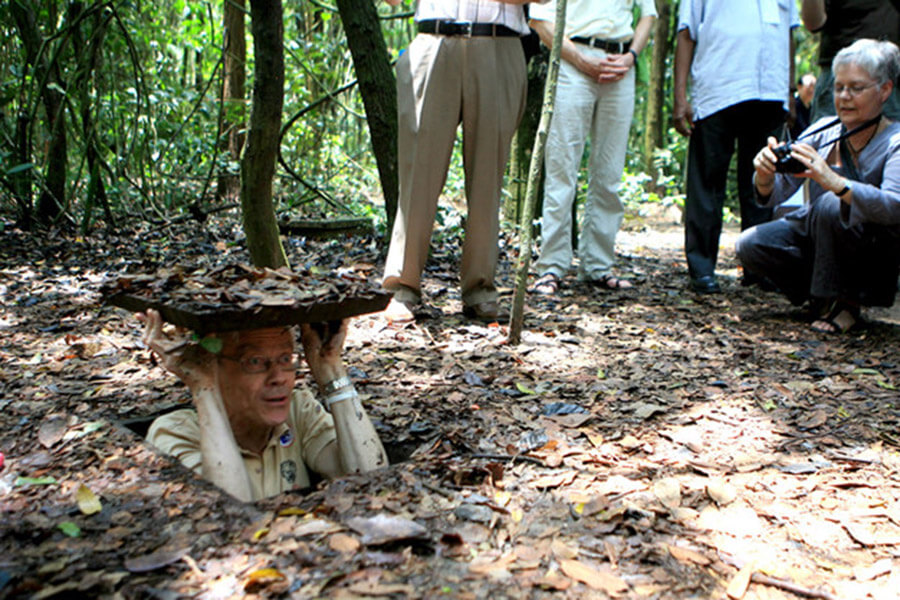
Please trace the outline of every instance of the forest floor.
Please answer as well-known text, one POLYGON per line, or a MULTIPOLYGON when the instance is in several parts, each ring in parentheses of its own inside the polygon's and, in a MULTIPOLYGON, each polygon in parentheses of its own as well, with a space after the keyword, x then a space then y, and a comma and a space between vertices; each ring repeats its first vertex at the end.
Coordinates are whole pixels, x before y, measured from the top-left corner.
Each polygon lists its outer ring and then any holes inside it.
MULTIPOLYGON (((772 293, 740 286, 730 237, 724 236, 720 264, 725 293, 701 297, 686 291, 680 229, 631 221, 619 238, 619 272, 637 283, 633 289, 613 292, 584 287, 569 277, 556 297, 529 296, 522 344, 508 344, 506 324, 487 326, 463 320, 456 284, 456 240, 439 243, 423 285, 439 317, 395 328, 376 315, 354 319, 345 354, 358 388, 395 462, 387 470, 320 483, 310 494, 291 493, 249 505, 237 502, 154 451, 135 433, 151 414, 188 400, 184 387, 158 367, 139 341, 141 329, 131 314, 102 304, 98 286, 106 277, 183 262, 242 258, 238 225, 224 220, 106 238, 31 237, 6 226, 0 236, 0 405, 0 598, 227 598, 240 596, 318 598, 598 598, 897 599, 900 588, 900 332, 894 311, 867 311, 864 326, 842 337, 812 332, 798 309, 772 293)), ((314 243, 292 239, 287 246, 293 264, 351 265, 381 271, 374 242, 356 239, 314 243)), ((499 280, 509 300, 513 250, 505 247, 499 280)))

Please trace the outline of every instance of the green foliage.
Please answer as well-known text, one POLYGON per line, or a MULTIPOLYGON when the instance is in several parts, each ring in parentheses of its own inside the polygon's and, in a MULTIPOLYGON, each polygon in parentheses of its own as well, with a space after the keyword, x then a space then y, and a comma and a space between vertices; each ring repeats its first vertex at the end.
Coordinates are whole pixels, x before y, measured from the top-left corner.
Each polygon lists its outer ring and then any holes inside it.
MULTIPOLYGON (((44 186, 48 164, 45 142, 51 134, 40 92, 54 84, 66 95, 64 112, 68 142, 65 210, 72 219, 90 224, 92 215, 100 214, 87 195, 97 192, 85 160, 89 140, 93 140, 101 166, 99 172, 111 216, 154 220, 186 211, 193 204, 208 207, 215 203, 216 176, 239 173, 239 163, 217 148, 220 143, 220 117, 248 118, 254 56, 248 16, 247 20, 247 103, 221 106, 223 27, 223 2, 210 0, 177 0, 167 3, 136 3, 130 0, 97 0, 85 3, 86 18, 72 21, 61 2, 31 3, 24 0, 35 18, 43 47, 42 59, 60 72, 60 82, 41 87, 44 78, 39 61, 25 62, 24 41, 7 3, 0 6, 0 162, 0 214, 25 219, 28 207, 44 186), (96 63, 87 65, 88 47, 75 48, 76 29, 82 41, 101 40, 96 63), (28 117, 26 141, 17 136, 16 115, 28 117), (85 130, 84 115, 90 115, 92 130, 85 130)), ((304 114, 285 130, 281 146, 285 167, 276 173, 275 196, 280 209, 310 216, 327 216, 337 213, 380 214, 378 177, 349 51, 338 15, 320 4, 285 3, 285 121, 299 112, 304 114)), ((409 23, 403 19, 386 21, 385 31, 395 53, 409 41, 409 23)))
MULTIPOLYGON (((26 45, 13 13, 14 2, 0 4, 0 190, 0 215, 22 220, 47 186, 51 132, 42 93, 54 87, 64 95, 63 109, 68 147, 64 210, 69 221, 82 223, 86 232, 97 227, 128 224, 186 213, 191 207, 214 208, 217 176, 239 173, 239 163, 219 147, 226 134, 219 126, 225 117, 237 121, 248 118, 254 59, 247 17, 247 102, 222 105, 220 98, 223 80, 223 3, 219 0, 174 0, 165 4, 129 0, 87 0, 80 17, 71 15, 69 3, 16 1, 32 10, 41 44, 34 60, 26 60, 26 45), (96 150, 97 163, 92 170, 87 160, 89 147, 96 150), (48 65, 59 74, 58 82, 48 79, 48 65), (90 61, 92 44, 97 43, 96 61, 90 61)), ((346 214, 377 217, 377 228, 384 229, 383 206, 363 108, 340 17, 324 3, 285 3, 285 97, 281 154, 274 190, 278 210, 299 216, 324 217, 346 214)), ((646 202, 681 203, 686 140, 671 129, 666 132, 664 147, 653 156, 658 179, 651 190, 641 149, 652 51, 648 48, 640 57, 635 108, 622 195, 629 208, 646 202)), ((455 238, 462 223, 453 213, 466 194, 459 142, 453 153, 439 219, 455 238)), ((382 2, 383 30, 391 56, 396 58, 415 34, 407 6, 390 7, 382 2)), ((817 39, 802 28, 796 29, 798 74, 815 69, 817 39)), ((666 88, 663 124, 670 123, 672 93, 666 88)), ((670 55, 664 85, 671 87, 672 59, 670 55)))

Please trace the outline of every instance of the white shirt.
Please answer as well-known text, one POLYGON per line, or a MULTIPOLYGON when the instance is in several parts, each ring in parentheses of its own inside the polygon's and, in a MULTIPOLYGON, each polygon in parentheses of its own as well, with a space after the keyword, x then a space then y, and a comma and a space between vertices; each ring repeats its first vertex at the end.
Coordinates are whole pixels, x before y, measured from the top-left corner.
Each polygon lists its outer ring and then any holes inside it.
MULTIPOLYGON (((636 2, 640 8, 640 17, 657 16, 654 0, 567 0, 565 36, 570 37, 594 37, 610 41, 630 41, 633 36, 633 7, 636 2)), ((555 21, 556 0, 552 0, 544 5, 530 4, 529 15, 534 20, 555 21)))
POLYGON ((503 3, 495 0, 419 0, 417 3, 415 21, 434 19, 454 21, 480 23, 491 23, 504 25, 524 35, 528 33, 529 29, 525 20, 523 6, 503 3))
POLYGON ((764 100, 781 101, 787 111, 789 94, 790 45, 791 29, 800 25, 796 0, 681 0, 678 30, 688 29, 692 40, 696 42, 691 68, 691 103, 694 110, 694 119, 699 120, 730 106, 749 100, 764 100))

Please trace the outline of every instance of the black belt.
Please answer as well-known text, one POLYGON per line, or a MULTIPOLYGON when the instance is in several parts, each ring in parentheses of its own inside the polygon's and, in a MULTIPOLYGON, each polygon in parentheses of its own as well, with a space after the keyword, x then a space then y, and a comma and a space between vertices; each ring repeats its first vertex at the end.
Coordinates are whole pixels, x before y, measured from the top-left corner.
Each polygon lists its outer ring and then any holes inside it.
POLYGON ((631 41, 624 42, 610 41, 595 38, 583 37, 572 37, 569 39, 573 42, 591 46, 597 48, 602 49, 608 52, 616 54, 623 54, 629 50, 631 41))
POLYGON ((466 37, 479 36, 502 37, 521 37, 520 33, 506 26, 498 24, 465 22, 432 19, 417 21, 417 29, 419 33, 425 33, 449 36, 462 36, 466 37))

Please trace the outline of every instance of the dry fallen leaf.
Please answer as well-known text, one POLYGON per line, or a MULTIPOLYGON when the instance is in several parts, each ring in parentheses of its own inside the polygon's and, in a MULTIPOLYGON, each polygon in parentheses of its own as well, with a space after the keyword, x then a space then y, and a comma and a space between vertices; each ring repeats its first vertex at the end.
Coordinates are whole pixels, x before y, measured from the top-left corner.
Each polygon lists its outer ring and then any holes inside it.
POLYGON ((499 557, 488 554, 477 557, 469 564, 469 570, 470 572, 482 575, 501 570, 506 570, 510 565, 516 561, 516 556, 514 552, 509 552, 499 557))
POLYGON ((335 533, 329 537, 329 547, 333 550, 343 553, 352 553, 357 551, 361 545, 357 539, 349 535, 341 533, 335 533))
POLYGON ((560 569, 569 577, 585 584, 593 589, 601 590, 610 595, 615 595, 623 592, 627 590, 628 586, 625 581, 610 573, 602 572, 575 560, 560 560, 560 569))
POLYGON ((738 572, 728 585, 726 592, 727 596, 733 600, 740 600, 745 594, 751 578, 754 569, 752 563, 748 563, 742 568, 738 572))
POLYGON ((284 581, 287 577, 281 572, 274 568, 265 568, 251 572, 243 584, 244 590, 252 593, 257 591, 261 588, 273 583, 284 581))
POLYGON ((703 566, 711 564, 711 559, 699 552, 691 549, 670 545, 666 545, 669 552, 675 559, 681 562, 691 562, 703 566))
POLYGON ((124 565, 127 570, 133 573, 141 573, 150 571, 164 567, 178 561, 190 551, 190 547, 183 547, 169 548, 165 547, 152 553, 137 557, 126 559, 124 565))
POLYGON ((83 484, 81 484, 77 489, 75 495, 76 501, 80 511, 85 515, 91 515, 102 511, 102 505, 99 498, 97 496, 92 490, 83 484))
POLYGON ((878 561, 871 565, 865 566, 858 566, 854 568, 854 577, 859 581, 868 581, 887 574, 891 573, 893 567, 891 558, 886 558, 878 561))
POLYGON ((654 494, 661 504, 667 508, 672 509, 678 507, 681 503, 681 495, 680 482, 675 478, 669 477, 654 482, 653 487, 654 494))
POLYGON ((61 417, 50 417, 41 424, 38 433, 38 440, 45 448, 50 448, 60 441, 65 435, 67 428, 66 420, 61 417))
POLYGON ((577 477, 577 472, 573 471, 568 471, 562 473, 544 476, 528 482, 531 487, 541 489, 545 489, 558 487, 570 484, 577 477))
POLYGON ((381 598, 393 596, 398 596, 406 598, 410 597, 414 595, 414 587, 408 584, 398 583, 382 583, 375 581, 364 581, 351 584, 347 589, 355 594, 363 596, 381 598))
POLYGON ((550 544, 551 551, 556 558, 561 559, 573 559, 577 557, 579 550, 568 545, 560 539, 554 539, 550 544))
POLYGON ((370 518, 356 517, 348 520, 347 525, 362 536, 361 542, 366 545, 378 545, 395 541, 426 537, 427 531, 424 527, 413 521, 399 517, 386 515, 382 513, 370 518))
POLYGON ((543 577, 535 582, 535 585, 545 589, 550 589, 558 591, 564 591, 571 587, 571 579, 565 577, 555 570, 551 570, 543 577))
POLYGON ((627 449, 632 450, 640 447, 643 443, 634 436, 632 435, 627 435, 618 442, 621 446, 627 449))
POLYGON ((737 495, 736 489, 722 478, 712 478, 707 484, 706 489, 707 493, 712 500, 721 506, 727 505, 736 499, 737 495))

